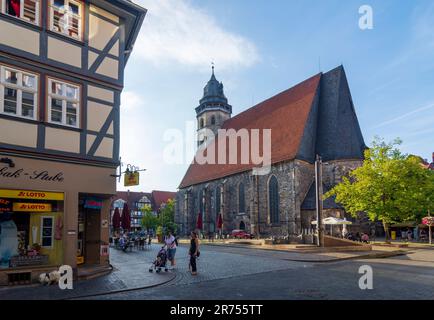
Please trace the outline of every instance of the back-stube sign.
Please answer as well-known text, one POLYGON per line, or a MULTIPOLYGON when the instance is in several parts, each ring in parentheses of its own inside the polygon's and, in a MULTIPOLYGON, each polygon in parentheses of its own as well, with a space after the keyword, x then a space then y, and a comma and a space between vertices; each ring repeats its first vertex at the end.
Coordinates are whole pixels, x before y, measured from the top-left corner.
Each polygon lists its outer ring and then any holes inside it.
POLYGON ((50 173, 46 170, 42 170, 26 171, 24 168, 18 169, 6 167, 0 168, 0 178, 9 178, 14 179, 23 178, 27 178, 31 180, 36 180, 50 182, 63 182, 64 180, 63 172, 54 173, 50 173))

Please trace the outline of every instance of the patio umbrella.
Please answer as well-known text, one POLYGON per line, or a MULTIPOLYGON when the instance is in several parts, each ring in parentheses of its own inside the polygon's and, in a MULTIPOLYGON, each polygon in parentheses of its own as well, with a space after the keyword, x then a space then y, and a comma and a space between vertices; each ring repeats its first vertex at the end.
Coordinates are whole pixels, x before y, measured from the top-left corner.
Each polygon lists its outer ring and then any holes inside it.
POLYGON ((196 229, 202 230, 203 226, 202 214, 199 212, 197 220, 196 229))
POLYGON ((129 230, 131 227, 131 218, 129 209, 127 203, 125 203, 122 212, 122 217, 121 221, 122 225, 122 229, 127 230, 129 230))
POLYGON ((218 216, 217 221, 217 229, 222 229, 222 224, 223 224, 221 212, 218 216))
POLYGON ((120 228, 121 220, 120 213, 118 208, 116 208, 113 215, 112 220, 112 224, 114 229, 116 230, 120 228))
MULTIPOLYGON (((323 224, 326 225, 330 225, 330 231, 332 235, 332 226, 335 225, 342 225, 347 226, 345 225, 350 225, 353 223, 350 221, 345 220, 347 219, 341 219, 333 217, 328 217, 324 219, 323 220, 323 224)), ((311 222, 311 224, 316 225, 317 223, 317 221, 316 220, 311 222)))

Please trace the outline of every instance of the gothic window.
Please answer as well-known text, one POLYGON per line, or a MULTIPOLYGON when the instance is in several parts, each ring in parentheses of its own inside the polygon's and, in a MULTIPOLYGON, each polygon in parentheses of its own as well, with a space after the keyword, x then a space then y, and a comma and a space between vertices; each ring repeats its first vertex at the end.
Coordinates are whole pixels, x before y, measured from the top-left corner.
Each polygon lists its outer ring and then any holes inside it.
POLYGON ((269 208, 270 222, 273 223, 279 223, 279 190, 277 178, 273 175, 269 181, 268 191, 269 195, 269 208))
POLYGON ((215 125, 216 123, 216 119, 214 115, 211 117, 211 125, 215 125))
POLYGON ((202 213, 204 212, 204 202, 203 200, 204 190, 200 190, 198 193, 198 204, 199 212, 202 213))
POLYGON ((239 207, 239 213, 245 213, 245 199, 244 184, 240 182, 238 191, 239 207))
POLYGON ((217 187, 215 193, 215 206, 216 215, 217 217, 220 212, 221 206, 221 188, 219 187, 217 187))

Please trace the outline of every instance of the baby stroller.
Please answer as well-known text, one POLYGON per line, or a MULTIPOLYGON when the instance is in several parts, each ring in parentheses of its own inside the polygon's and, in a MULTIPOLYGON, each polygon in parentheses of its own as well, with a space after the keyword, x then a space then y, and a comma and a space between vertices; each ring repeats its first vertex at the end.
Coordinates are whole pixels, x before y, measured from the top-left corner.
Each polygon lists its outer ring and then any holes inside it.
POLYGON ((159 251, 156 258, 149 269, 149 272, 153 272, 154 269, 157 273, 161 272, 162 268, 164 268, 166 273, 167 271, 168 273, 168 269, 166 265, 167 261, 167 253, 166 246, 163 246, 159 251))

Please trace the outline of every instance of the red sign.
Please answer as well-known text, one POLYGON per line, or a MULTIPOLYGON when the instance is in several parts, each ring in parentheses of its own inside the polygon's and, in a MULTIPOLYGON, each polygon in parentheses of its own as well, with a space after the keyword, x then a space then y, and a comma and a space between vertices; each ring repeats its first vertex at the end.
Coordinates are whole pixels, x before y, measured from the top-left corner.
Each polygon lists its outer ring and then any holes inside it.
POLYGON ((4 199, 0 199, 0 212, 8 212, 12 211, 12 202, 9 200, 4 199))

